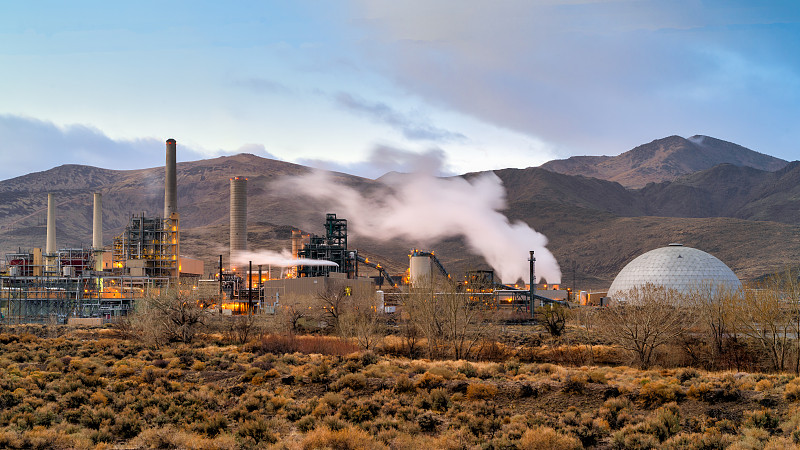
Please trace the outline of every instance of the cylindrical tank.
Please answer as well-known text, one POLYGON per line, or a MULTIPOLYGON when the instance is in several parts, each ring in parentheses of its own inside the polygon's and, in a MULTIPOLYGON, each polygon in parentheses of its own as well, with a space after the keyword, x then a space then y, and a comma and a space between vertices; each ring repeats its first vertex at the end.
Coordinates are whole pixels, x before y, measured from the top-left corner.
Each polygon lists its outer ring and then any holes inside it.
POLYGON ((236 253, 247 250, 247 178, 243 177, 231 177, 230 182, 230 256, 232 269, 239 269, 236 260, 236 253))
POLYGON ((430 283, 432 279, 432 267, 431 258, 428 256, 412 256, 410 258, 410 265, 409 280, 413 288, 414 287, 420 287, 430 283))
POLYGON ((377 291, 376 292, 376 307, 378 312, 384 312, 385 308, 385 295, 384 291, 380 290, 379 290, 377 291))
POLYGON ((173 139, 168 139, 166 143, 165 185, 164 216, 165 219, 170 218, 171 214, 177 212, 177 195, 176 172, 176 141, 173 139))

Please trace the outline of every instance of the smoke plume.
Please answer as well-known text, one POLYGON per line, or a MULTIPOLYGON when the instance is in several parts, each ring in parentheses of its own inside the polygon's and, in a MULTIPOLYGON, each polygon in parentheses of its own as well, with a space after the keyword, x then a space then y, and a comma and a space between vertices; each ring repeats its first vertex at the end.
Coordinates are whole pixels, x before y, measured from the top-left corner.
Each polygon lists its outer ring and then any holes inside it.
POLYGON ((293 259, 291 253, 286 249, 281 252, 267 251, 240 251, 233 255, 233 261, 238 264, 245 265, 251 262, 256 265, 269 265, 279 267, 308 266, 339 266, 335 262, 323 260, 309 259, 305 258, 293 259))
POLYGON ((401 238, 424 242, 462 236, 471 249, 481 255, 506 283, 529 279, 529 250, 535 250, 537 280, 544 278, 552 283, 560 282, 561 272, 554 256, 546 247, 548 239, 522 222, 511 223, 500 211, 506 207, 506 193, 501 181, 492 171, 467 179, 459 177, 438 178, 428 174, 390 174, 381 178, 382 187, 365 194, 335 181, 326 172, 316 171, 302 176, 285 178, 278 182, 281 188, 326 201, 334 211, 342 213, 355 233, 379 240, 401 238))

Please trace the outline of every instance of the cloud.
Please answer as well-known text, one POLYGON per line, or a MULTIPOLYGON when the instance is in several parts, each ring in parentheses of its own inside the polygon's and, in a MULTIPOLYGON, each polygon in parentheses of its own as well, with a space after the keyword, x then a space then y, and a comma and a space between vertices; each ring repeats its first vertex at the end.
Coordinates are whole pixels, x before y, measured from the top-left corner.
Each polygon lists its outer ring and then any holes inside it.
POLYGON ((408 115, 404 114, 381 102, 371 102, 344 92, 340 92, 335 97, 336 104, 343 109, 365 116, 378 123, 386 124, 399 131, 408 139, 414 141, 424 140, 429 141, 462 141, 467 138, 463 134, 447 130, 430 125, 421 120, 412 118, 408 115))
MULTIPOLYGON (((13 115, 0 115, 0 154, 3 164, 0 165, 0 179, 7 179, 34 172, 47 170, 63 164, 79 164, 111 169, 124 170, 164 166, 165 140, 171 136, 163 138, 112 139, 96 128, 86 125, 76 124, 64 126, 59 126, 51 122, 13 115)), ((178 161, 189 161, 207 158, 214 155, 237 153, 250 153, 274 159, 278 159, 266 150, 263 144, 245 144, 234 152, 222 150, 211 152, 184 145, 178 136, 178 161)))
MULTIPOLYGON (((280 158, 267 151, 263 144, 245 144, 238 148, 234 153, 242 153, 251 154, 271 159, 279 160, 280 158)), ((222 150, 220 153, 224 153, 222 150)))
POLYGON ((496 2, 466 0, 457 2, 416 0, 401 2, 377 2, 356 0, 353 14, 366 35, 360 42, 363 59, 406 91, 429 102, 496 125, 555 143, 567 151, 618 153, 629 148, 622 143, 636 144, 671 134, 722 133, 728 139, 743 139, 743 135, 760 134, 768 143, 791 127, 800 117, 796 104, 800 97, 800 57, 791 44, 799 36, 797 7, 740 2, 705 2, 574 1, 570 2, 515 0, 496 2))
POLYGON ((421 153, 396 148, 388 146, 378 145, 372 149, 366 160, 350 163, 319 159, 299 159, 296 163, 319 169, 351 174, 373 179, 380 177, 389 172, 410 173, 422 173, 434 176, 446 176, 455 174, 447 168, 446 154, 442 149, 433 148, 421 153))
POLYGON ((381 179, 382 185, 366 194, 338 182, 326 172, 316 171, 307 175, 283 178, 275 182, 275 188, 282 191, 286 190, 328 202, 344 214, 353 233, 379 240, 403 238, 425 244, 446 238, 462 236, 471 249, 481 255, 506 283, 529 278, 528 251, 535 250, 537 260, 537 276, 554 283, 560 282, 561 273, 556 259, 546 247, 548 239, 522 222, 511 222, 501 212, 506 206, 506 192, 500 179, 491 171, 467 179, 459 177, 439 178, 423 173, 390 176, 381 179))

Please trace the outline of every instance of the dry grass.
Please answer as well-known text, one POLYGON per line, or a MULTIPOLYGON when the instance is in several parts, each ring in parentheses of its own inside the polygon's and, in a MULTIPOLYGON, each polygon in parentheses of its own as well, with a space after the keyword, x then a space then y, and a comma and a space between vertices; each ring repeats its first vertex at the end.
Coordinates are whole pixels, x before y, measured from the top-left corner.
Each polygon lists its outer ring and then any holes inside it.
POLYGON ((569 366, 511 358, 500 362, 414 360, 354 351, 349 342, 327 337, 266 337, 242 346, 218 346, 213 343, 150 349, 137 343, 108 336, 88 337, 83 334, 0 333, 0 448, 130 448, 154 446, 168 448, 616 448, 782 448, 800 441, 800 379, 791 375, 704 371, 692 368, 640 370, 624 366, 569 366))

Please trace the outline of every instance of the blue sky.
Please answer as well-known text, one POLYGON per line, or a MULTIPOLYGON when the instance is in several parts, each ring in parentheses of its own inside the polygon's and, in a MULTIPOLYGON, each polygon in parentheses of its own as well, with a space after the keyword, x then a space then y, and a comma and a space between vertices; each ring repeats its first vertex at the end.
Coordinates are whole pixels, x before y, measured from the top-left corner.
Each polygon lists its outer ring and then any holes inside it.
POLYGON ((163 165, 164 139, 178 139, 180 161, 244 152, 375 177, 388 170, 406 170, 426 163, 445 173, 538 165, 550 159, 587 154, 615 154, 668 135, 709 135, 789 160, 798 159, 800 132, 800 4, 793 1, 536 1, 350 1, 131 2, 41 1, 0 2, 0 180, 72 162, 122 170, 163 165))

